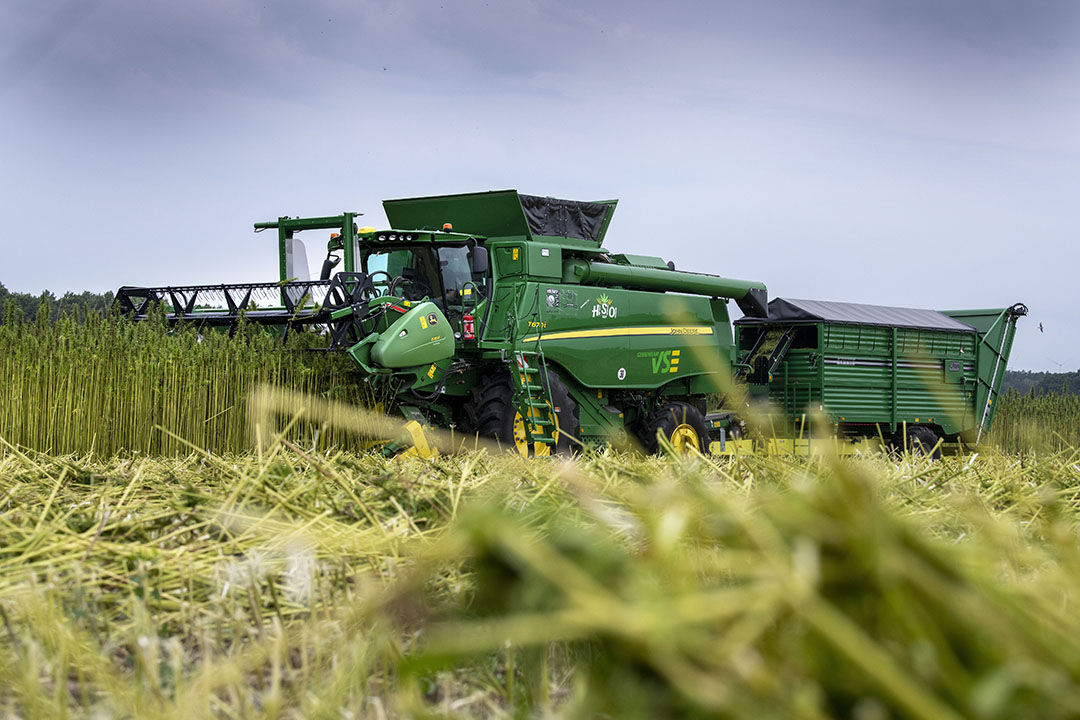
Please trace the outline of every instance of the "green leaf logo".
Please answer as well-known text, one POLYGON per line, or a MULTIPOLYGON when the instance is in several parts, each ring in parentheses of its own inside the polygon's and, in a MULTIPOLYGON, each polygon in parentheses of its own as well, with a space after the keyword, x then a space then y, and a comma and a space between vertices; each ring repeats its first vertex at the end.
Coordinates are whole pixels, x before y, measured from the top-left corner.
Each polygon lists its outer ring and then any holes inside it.
POLYGON ((597 302, 602 305, 610 305, 612 301, 606 294, 602 294, 598 299, 597 302))

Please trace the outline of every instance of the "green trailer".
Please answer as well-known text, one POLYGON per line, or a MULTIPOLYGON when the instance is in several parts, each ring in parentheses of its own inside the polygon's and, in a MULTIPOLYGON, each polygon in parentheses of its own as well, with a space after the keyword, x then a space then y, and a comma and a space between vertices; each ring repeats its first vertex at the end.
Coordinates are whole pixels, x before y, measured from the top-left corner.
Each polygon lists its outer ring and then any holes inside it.
POLYGON ((810 416, 819 411, 829 419, 837 436, 853 439, 879 437, 899 445, 933 447, 940 441, 976 444, 991 426, 1018 319, 1028 311, 1022 303, 999 309, 939 311, 836 302, 778 298, 770 301, 768 318, 744 318, 735 322, 737 352, 752 398, 769 398, 771 410, 791 432, 801 433, 810 416))

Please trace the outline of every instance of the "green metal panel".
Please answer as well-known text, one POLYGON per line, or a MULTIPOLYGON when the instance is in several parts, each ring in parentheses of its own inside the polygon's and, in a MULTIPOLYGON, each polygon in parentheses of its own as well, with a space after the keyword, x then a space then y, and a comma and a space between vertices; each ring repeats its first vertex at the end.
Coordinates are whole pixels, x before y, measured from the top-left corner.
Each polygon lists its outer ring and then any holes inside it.
POLYGON ((285 227, 283 222, 289 218, 279 218, 279 223, 277 227, 278 233, 279 259, 279 279, 282 283, 288 280, 287 259, 287 253, 286 246, 291 233, 285 227))
POLYGON ((562 275, 562 248, 534 242, 526 244, 526 253, 527 273, 533 277, 559 280, 562 275))
POLYGON ((648 267, 660 269, 670 269, 666 261, 662 257, 628 254, 613 254, 612 258, 617 264, 626 265, 632 265, 642 267, 648 267))
POLYGON ((451 223, 455 231, 480 234, 487 237, 524 236, 529 234, 528 224, 516 190, 506 190, 478 193, 471 193, 387 200, 382 205, 392 228, 441 230, 445 223, 451 223))
POLYGON ((494 252, 497 271, 500 276, 509 276, 522 274, 525 270, 525 260, 524 245, 514 245, 495 247, 494 252))
POLYGON ((900 421, 898 409, 898 399, 899 387, 897 374, 898 358, 898 346, 897 342, 898 336, 897 328, 891 328, 890 331, 890 384, 891 388, 890 403, 890 431, 895 432, 900 421))
POLYGON ((972 430, 976 443, 991 428, 996 410, 996 401, 1000 392, 1013 342, 1018 318, 1027 314, 1027 308, 1020 303, 1007 308, 941 311, 946 315, 953 317, 976 328, 979 338, 977 350, 977 374, 970 386, 974 398, 973 405, 974 416, 972 425, 968 429, 972 430))
POLYGON ((821 386, 819 382, 819 374, 816 364, 816 352, 811 350, 791 350, 785 361, 773 376, 770 385, 774 398, 780 398, 784 414, 793 421, 798 421, 806 412, 818 410, 821 403, 821 386))
POLYGON ((849 423, 884 423, 891 433, 902 423, 939 425, 945 434, 955 434, 965 427, 965 417, 970 418, 970 402, 963 383, 945 383, 945 364, 949 356, 956 356, 966 348, 970 359, 975 340, 972 334, 898 328, 843 328, 832 326, 827 329, 840 346, 850 346, 843 354, 825 356, 825 404, 835 419, 849 423))
POLYGON ((719 319, 709 298, 659 294, 615 288, 601 288, 551 283, 530 283, 520 294, 515 315, 519 320, 517 332, 523 346, 530 349, 540 347, 549 361, 557 363, 585 387, 616 389, 656 389, 672 382, 716 372, 729 372, 728 359, 731 355, 731 337, 725 309, 722 303, 717 306, 723 314, 719 319))
POLYGON ((356 236, 354 229, 354 213, 345 213, 340 238, 343 244, 343 259, 344 263, 343 270, 347 272, 352 272, 356 271, 355 244, 354 239, 356 236))
POLYGON ((413 307, 387 328, 371 350, 371 358, 383 368, 406 368, 433 363, 452 357, 454 352, 453 330, 442 311, 432 302, 424 302, 413 307))

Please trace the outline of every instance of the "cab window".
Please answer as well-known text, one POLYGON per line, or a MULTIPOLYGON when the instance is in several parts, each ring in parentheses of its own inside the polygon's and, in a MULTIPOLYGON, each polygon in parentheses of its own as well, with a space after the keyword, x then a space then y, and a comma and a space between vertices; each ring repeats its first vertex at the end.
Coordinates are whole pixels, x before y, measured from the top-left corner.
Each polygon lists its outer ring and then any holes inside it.
POLYGON ((462 290, 466 284, 473 281, 472 268, 468 248, 464 247, 441 247, 438 251, 441 273, 447 301, 452 302, 458 301, 462 290))
POLYGON ((420 247, 379 250, 372 250, 362 257, 362 269, 369 275, 379 272, 385 272, 392 278, 405 278, 400 287, 406 299, 415 300, 427 296, 448 311, 461 303, 461 291, 468 282, 476 282, 482 289, 484 278, 473 278, 471 252, 465 246, 435 248, 425 246, 420 247))
MULTIPOLYGON (((362 259, 363 270, 369 275, 379 272, 386 272, 392 281, 401 278, 397 285, 397 289, 407 300, 419 300, 428 295, 436 302, 441 300, 442 288, 440 280, 437 258, 432 247, 399 248, 390 250, 371 250, 362 259)), ((376 282, 384 282, 386 278, 377 278, 376 282)))
POLYGON ((403 268, 412 267, 413 259, 413 252, 410 248, 386 251, 375 251, 368 253, 364 259, 364 271, 369 275, 379 271, 388 273, 391 278, 400 276, 403 268))

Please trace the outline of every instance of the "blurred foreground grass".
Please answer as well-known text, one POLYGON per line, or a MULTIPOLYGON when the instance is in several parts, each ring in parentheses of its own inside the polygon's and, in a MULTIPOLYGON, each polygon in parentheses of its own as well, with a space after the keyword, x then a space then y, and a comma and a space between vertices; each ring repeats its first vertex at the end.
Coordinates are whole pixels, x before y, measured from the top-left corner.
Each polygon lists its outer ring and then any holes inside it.
POLYGON ((913 459, 799 460, 755 457, 717 463, 599 453, 565 464, 475 453, 428 462, 341 454, 325 456, 273 445, 261 455, 99 460, 41 455, 4 446, 0 455, 0 718, 370 717, 437 716, 927 718, 1073 717, 1080 713, 1080 553, 1077 536, 1080 454, 1010 457, 992 453, 933 462, 913 459))

